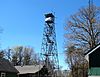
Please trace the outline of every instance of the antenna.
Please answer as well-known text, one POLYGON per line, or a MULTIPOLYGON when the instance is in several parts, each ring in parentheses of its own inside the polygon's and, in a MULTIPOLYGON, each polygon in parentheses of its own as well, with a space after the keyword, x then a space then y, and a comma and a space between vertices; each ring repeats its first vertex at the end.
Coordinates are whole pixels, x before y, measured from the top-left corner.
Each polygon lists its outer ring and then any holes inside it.
POLYGON ((93 4, 93 0, 89 0, 88 4, 89 2, 89 7, 88 11, 89 13, 89 17, 88 17, 90 22, 92 22, 93 18, 91 21, 91 18, 92 12, 94 8, 93 4))
POLYGON ((93 0, 89 0, 88 4, 89 2, 89 10, 90 12, 93 7, 93 0))

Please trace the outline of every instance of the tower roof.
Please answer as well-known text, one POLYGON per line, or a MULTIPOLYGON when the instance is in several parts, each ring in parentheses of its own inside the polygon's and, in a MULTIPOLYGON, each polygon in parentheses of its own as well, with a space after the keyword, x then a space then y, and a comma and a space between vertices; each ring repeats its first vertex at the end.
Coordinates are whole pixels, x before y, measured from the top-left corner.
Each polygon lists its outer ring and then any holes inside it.
POLYGON ((47 18, 49 17, 53 17, 55 16, 51 13, 49 13, 45 14, 46 19, 47 18))

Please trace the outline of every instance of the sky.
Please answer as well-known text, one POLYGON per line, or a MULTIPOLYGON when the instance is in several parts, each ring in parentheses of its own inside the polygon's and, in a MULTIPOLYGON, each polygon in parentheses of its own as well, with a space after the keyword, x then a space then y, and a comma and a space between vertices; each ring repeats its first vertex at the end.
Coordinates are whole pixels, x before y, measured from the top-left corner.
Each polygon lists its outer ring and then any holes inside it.
MULTIPOLYGON (((59 63, 61 67, 62 65, 62 69, 68 69, 68 67, 66 63, 65 63, 64 46, 64 27, 66 24, 67 19, 69 19, 71 15, 75 13, 82 7, 86 7, 88 4, 88 0, 0 0, 0 25, 1 29, 3 29, 2 33, 0 35, 0 41, 1 45, 0 48, 3 49, 11 48, 15 46, 21 45, 26 46, 30 46, 34 48, 35 52, 37 52, 37 53, 41 51, 41 47, 43 35, 43 31, 45 22, 44 20, 45 20, 44 14, 47 13, 51 12, 55 14, 56 20, 55 18, 56 36, 57 46, 59 58, 59 63)), ((94 0, 94 4, 97 4, 95 5, 100 6, 100 0, 94 0)))

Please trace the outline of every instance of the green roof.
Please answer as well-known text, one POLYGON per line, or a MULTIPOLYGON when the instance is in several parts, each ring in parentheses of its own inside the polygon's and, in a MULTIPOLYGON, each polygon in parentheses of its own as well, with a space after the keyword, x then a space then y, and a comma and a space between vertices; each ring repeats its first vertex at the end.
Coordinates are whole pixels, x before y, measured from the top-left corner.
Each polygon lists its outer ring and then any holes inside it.
POLYGON ((93 76, 91 75, 96 76, 100 76, 100 67, 93 67, 89 69, 89 76, 93 76))

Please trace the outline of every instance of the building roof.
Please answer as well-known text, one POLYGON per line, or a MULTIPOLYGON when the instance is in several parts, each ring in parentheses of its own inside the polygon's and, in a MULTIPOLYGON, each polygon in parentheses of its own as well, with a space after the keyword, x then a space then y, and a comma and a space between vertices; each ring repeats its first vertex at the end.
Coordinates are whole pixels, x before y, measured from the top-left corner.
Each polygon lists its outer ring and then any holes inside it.
POLYGON ((6 59, 2 58, 0 58, 0 71, 5 72, 7 72, 18 73, 17 69, 6 59))
POLYGON ((90 54, 99 48, 100 48, 100 42, 99 44, 95 46, 95 47, 91 49, 87 52, 86 51, 85 55, 89 55, 90 54))
POLYGON ((99 48, 100 48, 100 43, 94 47, 84 54, 87 61, 89 61, 89 55, 95 51, 99 48))
POLYGON ((24 74, 35 73, 41 70, 43 67, 42 65, 27 65, 23 66, 15 66, 15 67, 19 72, 19 74, 24 74))

